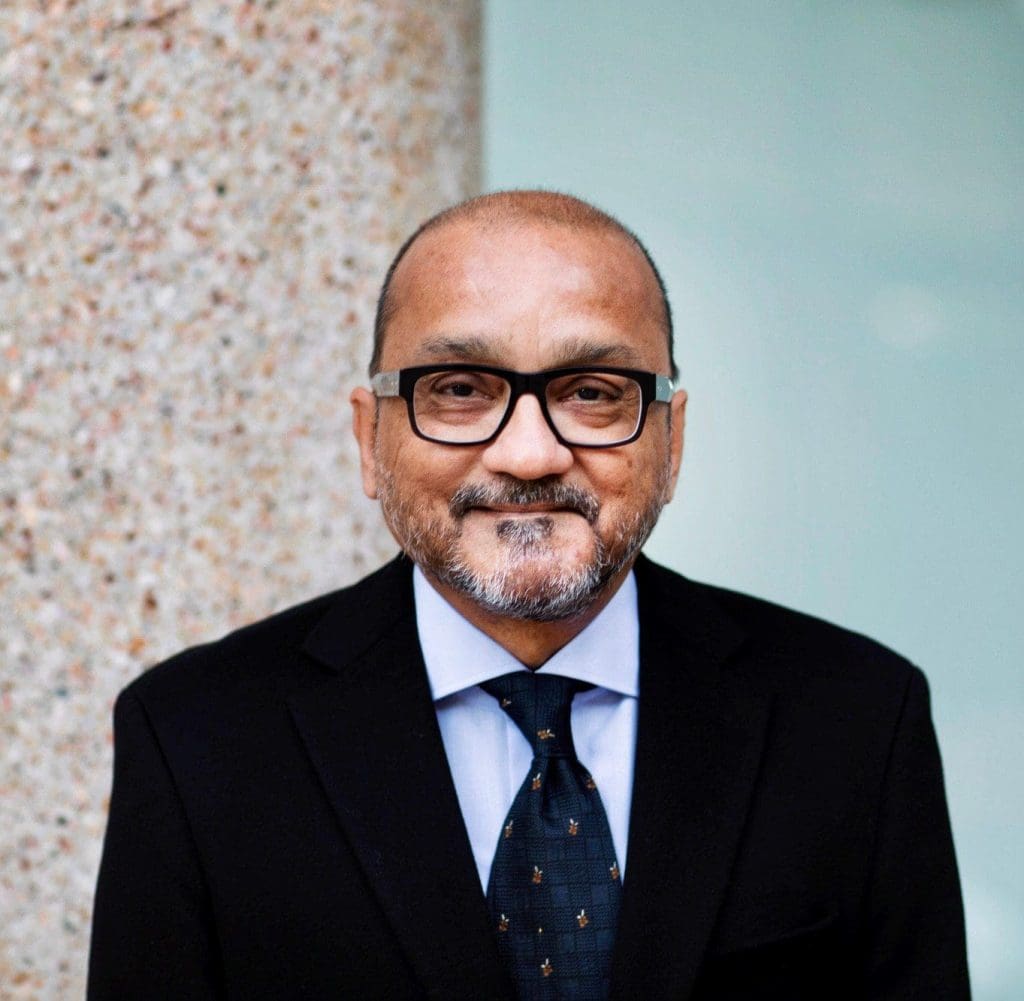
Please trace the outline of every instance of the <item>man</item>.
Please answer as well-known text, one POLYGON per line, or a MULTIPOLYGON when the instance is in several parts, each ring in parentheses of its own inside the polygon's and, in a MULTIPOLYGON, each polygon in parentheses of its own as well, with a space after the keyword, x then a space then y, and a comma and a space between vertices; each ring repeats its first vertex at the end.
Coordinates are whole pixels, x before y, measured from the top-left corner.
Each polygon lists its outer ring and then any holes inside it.
POLYGON ((510 192, 474 199, 430 221, 403 247, 381 294, 370 388, 351 394, 365 492, 377 499, 404 555, 362 582, 185 653, 143 675, 120 696, 115 713, 115 780, 94 920, 90 998, 318 998, 965 999, 968 993, 959 887, 925 682, 918 669, 867 639, 748 597, 689 582, 637 555, 679 476, 686 394, 672 389, 671 319, 661 280, 636 237, 588 204, 556 193, 510 192))

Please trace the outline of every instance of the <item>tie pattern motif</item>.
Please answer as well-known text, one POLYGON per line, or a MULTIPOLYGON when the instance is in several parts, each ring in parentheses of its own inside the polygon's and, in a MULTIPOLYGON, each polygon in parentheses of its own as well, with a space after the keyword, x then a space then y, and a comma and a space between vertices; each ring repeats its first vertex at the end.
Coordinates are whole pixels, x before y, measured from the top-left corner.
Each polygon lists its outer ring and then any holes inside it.
POLYGON ((500 952, 516 984, 521 1001, 599 1001, 607 997, 612 952, 621 896, 621 879, 605 811, 592 778, 575 755, 570 723, 570 706, 575 693, 592 686, 564 677, 521 671, 486 682, 481 687, 495 698, 532 745, 533 761, 500 833, 487 893, 500 952))

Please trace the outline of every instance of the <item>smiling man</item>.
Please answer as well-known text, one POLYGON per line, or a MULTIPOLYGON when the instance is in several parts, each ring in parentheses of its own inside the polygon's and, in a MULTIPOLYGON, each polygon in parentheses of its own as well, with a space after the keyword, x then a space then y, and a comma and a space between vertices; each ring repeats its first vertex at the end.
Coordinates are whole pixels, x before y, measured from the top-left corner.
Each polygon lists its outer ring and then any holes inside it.
POLYGON ((868 639, 758 600, 684 580, 639 555, 680 474, 686 393, 674 387, 671 314, 661 281, 642 244, 616 221, 580 200, 546 192, 509 192, 475 198, 430 220, 404 245, 387 276, 379 305, 370 385, 351 394, 364 491, 377 499, 403 554, 368 579, 168 661, 139 678, 117 700, 114 786, 94 921, 89 997, 104 998, 799 999, 968 998, 959 887, 925 682, 918 669, 868 639))
POLYGON ((577 201, 536 193, 483 198, 451 211, 421 230, 392 268, 383 298, 372 391, 357 389, 352 397, 366 493, 379 498, 387 523, 404 550, 446 600, 528 666, 538 667, 587 625, 615 594, 670 496, 679 470, 686 394, 671 388, 670 318, 662 291, 640 246, 604 215, 577 201), (530 385, 522 374, 537 373, 530 385))

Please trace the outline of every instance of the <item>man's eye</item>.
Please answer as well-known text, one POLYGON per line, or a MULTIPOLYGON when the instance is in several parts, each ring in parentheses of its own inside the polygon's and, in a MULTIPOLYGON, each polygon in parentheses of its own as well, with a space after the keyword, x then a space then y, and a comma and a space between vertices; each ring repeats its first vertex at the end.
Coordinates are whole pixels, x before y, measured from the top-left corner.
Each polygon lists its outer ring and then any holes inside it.
POLYGON ((500 387, 491 385, 491 381, 471 375, 459 375, 439 378, 430 385, 430 392, 434 399, 440 402, 482 402, 491 400, 500 395, 500 387))
POLYGON ((437 391, 443 395, 447 395, 459 397, 467 397, 472 395, 476 390, 473 386, 463 381, 458 383, 450 383, 437 387, 437 391))
POLYGON ((567 402, 592 403, 610 402, 619 398, 621 394, 615 387, 604 383, 581 383, 568 387, 562 398, 567 402))
POLYGON ((461 378, 440 381, 434 384, 431 391, 438 397, 450 400, 459 400, 484 399, 489 398, 493 394, 488 391, 488 387, 478 380, 461 378))

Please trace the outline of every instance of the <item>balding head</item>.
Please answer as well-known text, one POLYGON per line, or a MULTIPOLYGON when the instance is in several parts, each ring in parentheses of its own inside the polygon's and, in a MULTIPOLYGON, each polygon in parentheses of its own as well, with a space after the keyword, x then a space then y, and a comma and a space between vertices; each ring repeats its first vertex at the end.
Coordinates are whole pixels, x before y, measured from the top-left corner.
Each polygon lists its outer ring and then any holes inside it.
MULTIPOLYGON (((664 330, 670 359, 673 351, 673 333, 671 309, 663 281, 649 253, 636 235, 613 217, 584 201, 566 194, 537 190, 512 190, 481 195, 453 206, 428 219, 404 243, 389 267, 379 297, 375 321, 373 350, 370 366, 371 375, 379 371, 385 334, 389 323, 401 305, 401 288, 395 277, 404 258, 422 236, 448 226, 466 224, 482 232, 528 225, 544 225, 580 232, 603 232, 619 237, 631 244, 642 256, 650 272, 660 310, 659 322, 664 330)), ((676 365, 672 360, 672 375, 677 376, 676 365)))

